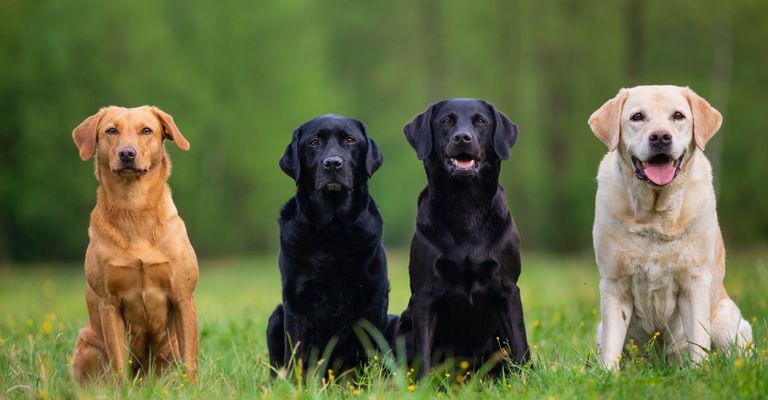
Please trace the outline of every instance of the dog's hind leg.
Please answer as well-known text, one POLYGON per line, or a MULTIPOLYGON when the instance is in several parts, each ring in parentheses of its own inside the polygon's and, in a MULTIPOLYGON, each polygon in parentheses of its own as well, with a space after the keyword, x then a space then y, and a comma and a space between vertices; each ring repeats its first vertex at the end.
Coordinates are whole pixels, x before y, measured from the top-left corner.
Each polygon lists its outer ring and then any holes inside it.
POLYGON ((267 333, 267 342, 268 346, 270 363, 274 366, 279 367, 283 366, 283 360, 285 352, 284 310, 282 304, 279 304, 271 315, 268 322, 267 333))
POLYGON ((100 376, 104 373, 108 364, 108 360, 103 342, 96 334, 90 324, 80 330, 77 340, 70 367, 72 377, 83 386, 89 380, 100 376))
POLYGON ((752 343, 752 329, 750 324, 742 316, 740 311, 735 303, 729 298, 725 298, 720 300, 713 314, 711 328, 712 341, 720 351, 729 351, 734 343, 740 350, 752 343))

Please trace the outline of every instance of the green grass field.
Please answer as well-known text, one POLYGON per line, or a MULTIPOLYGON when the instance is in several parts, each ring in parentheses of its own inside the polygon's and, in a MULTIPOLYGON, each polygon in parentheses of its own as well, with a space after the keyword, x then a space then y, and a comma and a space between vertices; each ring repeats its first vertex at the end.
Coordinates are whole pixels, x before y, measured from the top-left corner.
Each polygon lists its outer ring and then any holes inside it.
MULTIPOLYGON (((594 347, 595 327, 599 319, 598 273, 590 257, 565 259, 540 256, 524 256, 521 281, 526 321, 535 367, 495 380, 477 378, 458 383, 464 377, 437 369, 430 379, 413 384, 407 371, 381 356, 356 376, 341 376, 329 385, 317 378, 299 382, 293 377, 270 378, 265 339, 266 318, 280 298, 280 283, 275 254, 259 258, 202 262, 200 280, 196 294, 200 327, 200 382, 190 384, 179 371, 160 378, 129 381, 118 386, 108 383, 81 389, 69 379, 68 365, 77 331, 86 319, 83 270, 77 266, 44 265, 0 267, 0 398, 124 398, 128 399, 147 398, 359 398, 372 399, 395 398, 431 399, 436 398, 476 399, 513 398, 552 399, 585 398, 695 398, 699 399, 764 398, 768 395, 766 324, 768 273, 766 253, 730 256, 726 287, 754 328, 755 343, 748 354, 736 355, 714 354, 703 365, 665 364, 656 354, 633 350, 624 360, 621 373, 611 374, 597 368, 594 347)), ((399 313, 408 300, 407 257, 403 252, 390 252, 390 312, 399 313)))

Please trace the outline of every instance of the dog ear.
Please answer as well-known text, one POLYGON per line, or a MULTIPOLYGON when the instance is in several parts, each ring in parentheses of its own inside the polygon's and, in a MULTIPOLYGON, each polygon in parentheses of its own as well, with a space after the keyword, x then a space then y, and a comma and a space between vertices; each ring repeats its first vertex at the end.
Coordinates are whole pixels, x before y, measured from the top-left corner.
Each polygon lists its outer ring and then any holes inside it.
POLYGON ((620 136, 621 124, 620 118, 623 106, 628 94, 628 90, 622 88, 614 98, 609 100, 604 104, 590 116, 588 123, 594 134, 608 147, 609 151, 615 150, 618 146, 620 136))
POLYGON ((501 160, 506 160, 509 158, 510 150, 516 142, 519 132, 518 126, 514 123, 504 114, 496 109, 492 104, 487 103, 495 117, 496 126, 493 137, 494 143, 494 148, 497 155, 501 160))
POLYGON ((371 177, 375 171, 379 169, 383 162, 383 155, 375 141, 369 137, 366 125, 360 121, 356 120, 363 134, 367 141, 367 148, 365 164, 368 177, 371 177))
POLYGON ((411 146, 415 149, 419 160, 423 160, 431 154, 433 145, 431 123, 433 112, 436 107, 440 102, 431 105, 425 112, 418 115, 410 122, 404 126, 403 130, 407 140, 411 146))
POLYGON ((300 161, 298 152, 299 140, 302 130, 301 126, 293 131, 292 138, 279 162, 279 166, 284 172, 298 183, 300 175, 300 161))
POLYGON ((714 136, 721 126, 722 122, 722 116, 720 112, 709 104, 706 100, 689 88, 685 88, 684 91, 693 114, 693 134, 697 147, 703 151, 709 140, 714 136))
POLYGON ((187 151, 190 149, 190 144, 182 134, 174 122, 173 117, 156 107, 152 106, 151 110, 161 122, 163 129, 163 138, 168 139, 175 142, 180 149, 187 151))
POLYGON ((98 124, 105 109, 104 107, 95 114, 87 118, 78 125, 72 132, 73 139, 79 151, 79 154, 82 160, 85 161, 92 158, 96 151, 98 124))

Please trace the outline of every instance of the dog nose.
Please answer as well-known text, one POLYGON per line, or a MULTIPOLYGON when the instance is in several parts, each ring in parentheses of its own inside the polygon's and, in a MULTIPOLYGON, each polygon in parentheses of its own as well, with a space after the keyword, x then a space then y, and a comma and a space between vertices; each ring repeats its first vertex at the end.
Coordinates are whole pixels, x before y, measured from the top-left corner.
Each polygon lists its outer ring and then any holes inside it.
POLYGON ((665 145, 670 143, 672 139, 671 134, 667 131, 661 130, 653 132, 649 137, 649 140, 652 145, 665 145))
POLYGON ((338 170, 343 165, 343 161, 341 157, 337 156, 333 156, 331 157, 325 158, 323 161, 323 165, 325 169, 332 170, 338 170))
POLYGON ((137 154, 136 149, 132 146, 125 146, 121 148, 120 149, 118 153, 119 159, 124 162, 131 162, 135 160, 137 154))
POLYGON ((470 133, 466 132, 458 132, 452 137, 452 141, 456 143, 461 143, 461 142, 465 143, 469 143, 472 141, 472 137, 470 133))

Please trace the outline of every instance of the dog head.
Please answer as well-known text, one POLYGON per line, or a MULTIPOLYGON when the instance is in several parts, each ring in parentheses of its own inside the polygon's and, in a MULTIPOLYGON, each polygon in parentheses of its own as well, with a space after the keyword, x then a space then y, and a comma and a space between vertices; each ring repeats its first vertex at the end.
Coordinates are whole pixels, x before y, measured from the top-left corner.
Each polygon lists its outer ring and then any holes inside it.
POLYGON ((365 125, 360 121, 338 115, 328 115, 318 117, 305 123, 294 131, 292 139, 279 163, 282 170, 300 185, 311 191, 322 193, 343 193, 352 191, 357 183, 365 182, 382 164, 383 156, 374 140, 369 137, 365 125))
POLYGON ((155 166, 159 165, 163 158, 163 139, 173 140, 181 150, 189 150, 190 146, 175 124, 172 117, 158 108, 151 106, 128 108, 108 106, 86 119, 74 129, 72 135, 82 160, 88 160, 96 154, 98 166, 106 168, 114 175, 125 177, 140 177, 145 175, 155 166))
POLYGON ((495 166, 499 161, 508 159, 510 150, 518 137, 518 127, 492 105, 483 100, 471 99, 449 99, 435 103, 405 126, 404 131, 407 140, 416 151, 419 159, 430 163, 446 172, 452 177, 469 177, 476 176, 485 164, 495 166))
POLYGON ((687 87, 667 86, 639 86, 628 89, 621 89, 616 97, 608 101, 590 116, 589 124, 595 135, 605 143, 610 151, 618 149, 623 159, 630 165, 636 177, 655 187, 662 187, 670 184, 686 165, 692 153, 697 147, 703 151, 706 144, 718 130, 722 121, 722 115, 704 99, 687 87))

